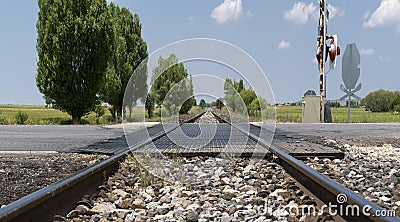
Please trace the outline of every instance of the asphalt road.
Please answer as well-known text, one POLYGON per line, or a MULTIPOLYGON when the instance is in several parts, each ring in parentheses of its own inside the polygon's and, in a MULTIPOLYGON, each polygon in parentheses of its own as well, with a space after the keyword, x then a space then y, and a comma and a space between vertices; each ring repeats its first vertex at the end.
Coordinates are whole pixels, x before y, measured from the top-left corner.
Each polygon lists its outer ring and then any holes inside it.
POLYGON ((278 133, 281 130, 291 132, 295 134, 306 136, 313 136, 336 137, 369 137, 392 138, 400 138, 400 123, 375 123, 341 124, 336 124, 277 124, 276 128, 278 133))
MULTIPOLYGON (((0 125, 0 151, 68 151, 72 149, 81 148, 86 146, 104 141, 108 139, 119 137, 123 135, 123 130, 119 127, 87 126, 29 126, 7 125, 0 125)), ((288 133, 300 136, 320 136, 329 137, 348 138, 355 137, 359 138, 368 137, 378 137, 384 140, 386 138, 391 139, 395 138, 400 139, 400 124, 277 124, 277 133, 288 133)))
POLYGON ((111 138, 115 138, 123 135, 122 129, 111 129, 99 126, 50 126, 52 125, 38 126, 0 125, 0 151, 67 151, 73 148, 77 148, 84 147, 88 145, 106 140, 111 138))

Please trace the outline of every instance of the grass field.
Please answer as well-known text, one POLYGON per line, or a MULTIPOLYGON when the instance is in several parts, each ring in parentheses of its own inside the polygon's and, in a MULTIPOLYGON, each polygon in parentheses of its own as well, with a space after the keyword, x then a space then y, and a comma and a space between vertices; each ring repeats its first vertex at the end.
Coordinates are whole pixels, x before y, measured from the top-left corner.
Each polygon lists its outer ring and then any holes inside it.
MULTIPOLYGON (((71 124, 71 117, 67 113, 51 108, 47 108, 43 105, 0 105, 0 124, 16 124, 16 117, 15 117, 18 112, 22 112, 28 114, 28 118, 25 123, 29 125, 37 125, 60 124, 71 124)), ((90 114, 82 118, 82 123, 91 124, 96 124, 96 117, 94 113, 90 113, 90 114)), ((111 113, 107 110, 105 115, 99 119, 99 124, 111 123, 111 113)))
MULTIPOLYGON (((28 118, 24 124, 33 125, 64 124, 71 124, 71 118, 68 114, 52 108, 47 108, 42 105, 0 105, 0 124, 17 124, 16 117, 18 112, 22 112, 28 114, 28 118)), ((384 113, 373 113, 361 108, 351 108, 351 122, 356 123, 373 123, 396 122, 400 122, 400 115, 396 115, 390 112, 384 113)), ((288 122, 301 123, 302 119, 302 113, 301 106, 279 106, 276 108, 277 112, 277 122, 288 122)), ((333 121, 335 123, 343 123, 347 122, 347 107, 342 107, 340 108, 331 108, 333 121)), ((82 118, 82 124, 96 124, 96 117, 94 113, 90 113, 90 114, 82 118)), ((104 116, 99 119, 99 124, 111 124, 112 122, 111 114, 106 107, 106 112, 104 116)), ((144 113, 143 107, 137 107, 132 111, 135 113, 144 113)), ((146 121, 159 121, 161 117, 157 116, 152 119, 146 118, 146 121)), ((190 112, 193 113, 198 113, 200 108, 195 106, 190 112)), ((156 109, 155 113, 156 115, 160 112, 156 109)))
MULTIPOLYGON (((351 108, 351 115, 350 115, 352 123, 381 123, 396 122, 400 122, 400 116, 398 113, 397 115, 391 112, 378 113, 374 113, 369 111, 367 111, 363 108, 351 108)), ((278 106, 276 110, 277 110, 277 122, 289 122, 302 123, 302 110, 301 106, 278 106)), ((348 110, 347 107, 341 107, 339 108, 331 108, 332 118, 333 123, 346 123, 347 121, 348 110)))

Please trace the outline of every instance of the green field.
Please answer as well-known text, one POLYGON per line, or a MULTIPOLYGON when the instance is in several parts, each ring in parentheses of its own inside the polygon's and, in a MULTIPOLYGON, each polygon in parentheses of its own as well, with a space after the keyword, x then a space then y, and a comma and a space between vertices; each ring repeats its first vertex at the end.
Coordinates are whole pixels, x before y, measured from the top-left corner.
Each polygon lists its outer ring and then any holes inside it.
MULTIPOLYGON (((28 118, 25 123, 29 125, 37 125, 60 124, 71 124, 71 117, 67 113, 51 108, 47 108, 43 105, 0 105, 0 124, 16 124, 16 117, 15 117, 18 112, 23 112, 28 114, 28 118)), ((82 118, 82 123, 91 124, 96 124, 96 117, 94 113, 90 113, 90 114, 82 118)), ((111 113, 107 110, 105 115, 99 119, 99 124, 111 123, 111 113)))
MULTIPOLYGON (((367 111, 363 108, 351 108, 351 123, 379 123, 396 122, 400 122, 400 114, 395 114, 391 112, 386 112, 380 113, 367 111)), ((276 110, 277 110, 277 122, 290 122, 301 123, 302 119, 302 110, 301 106, 278 106, 276 110)), ((348 111, 347 107, 341 107, 339 108, 331 108, 332 118, 333 123, 347 123, 347 117, 348 111)))
MULTIPOLYGON (((17 112, 22 112, 27 114, 28 118, 24 124, 29 125, 46 125, 53 124, 58 125, 71 124, 71 117, 66 113, 56 109, 51 108, 47 108, 43 105, 0 105, 0 125, 10 125, 17 124, 16 118, 17 112)), ((111 114, 108 109, 110 107, 105 107, 105 115, 100 118, 98 122, 96 122, 96 116, 94 112, 82 117, 81 124, 113 124, 112 118, 111 114)), ((143 116, 144 111, 144 107, 135 107, 132 112, 132 116, 143 116)), ((160 113, 159 109, 155 109, 154 114, 155 115, 152 119, 148 119, 146 114, 146 121, 160 121, 160 113)), ((201 108, 196 106, 192 108, 188 113, 192 115, 201 112, 201 108)))
MULTIPOLYGON (((71 118, 67 113, 40 105, 0 105, 0 124, 16 124, 16 115, 19 111, 28 114, 28 120, 23 124, 33 125, 64 124, 71 124, 71 118)), ((400 115, 389 112, 383 113, 373 113, 361 108, 351 108, 351 122, 356 123, 375 123, 396 122, 400 122, 400 115)), ((302 119, 302 113, 301 106, 279 106, 276 108, 277 112, 277 122, 286 122, 301 123, 302 119)), ((342 107, 340 108, 331 108, 333 121, 335 123, 343 123, 347 122, 347 107, 342 107)), ((105 115, 99 119, 98 124, 112 124, 111 114, 105 106, 106 111, 105 115)), ((96 124, 96 117, 94 113, 90 113, 90 114, 82 118, 82 124, 96 124)), ((146 121, 159 121, 160 119, 158 110, 155 110, 155 117, 152 119, 146 119, 146 121)), ((142 107, 136 107, 133 112, 138 112, 142 113, 144 108, 142 107)), ((198 113, 200 108, 194 106, 190 113, 198 113)))

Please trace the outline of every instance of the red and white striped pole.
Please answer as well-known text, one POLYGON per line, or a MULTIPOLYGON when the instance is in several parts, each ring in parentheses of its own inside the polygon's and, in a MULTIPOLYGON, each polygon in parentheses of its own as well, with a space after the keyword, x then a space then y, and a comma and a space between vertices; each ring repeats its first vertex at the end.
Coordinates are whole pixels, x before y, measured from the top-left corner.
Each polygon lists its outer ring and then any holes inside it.
POLYGON ((325 0, 319 0, 320 9, 319 28, 319 34, 318 38, 319 42, 318 47, 319 48, 317 57, 319 60, 320 82, 319 80, 320 86, 320 122, 323 123, 324 121, 324 106, 326 94, 325 74, 324 67, 325 69, 326 49, 326 32, 327 34, 326 26, 327 12, 325 0))

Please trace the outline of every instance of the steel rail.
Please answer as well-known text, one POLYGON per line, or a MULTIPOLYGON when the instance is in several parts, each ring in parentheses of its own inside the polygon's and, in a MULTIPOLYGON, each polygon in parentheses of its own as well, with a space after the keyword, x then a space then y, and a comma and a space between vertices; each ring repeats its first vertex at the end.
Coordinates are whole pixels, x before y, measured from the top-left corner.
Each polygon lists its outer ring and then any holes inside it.
POLYGON ((118 167, 120 162, 129 154, 133 151, 150 143, 160 138, 179 127, 181 125, 199 117, 205 113, 203 112, 179 124, 142 141, 133 146, 121 151, 106 159, 84 169, 79 172, 53 184, 41 189, 18 200, 9 204, 2 208, 0 208, 0 221, 52 221, 55 214, 56 215, 64 215, 74 208, 77 202, 85 195, 96 193, 97 189, 118 167))
POLYGON ((389 216, 376 216, 388 211, 358 195, 354 192, 333 180, 311 168, 302 162, 291 156, 283 151, 278 147, 251 133, 243 129, 236 124, 229 123, 215 113, 212 114, 221 121, 229 124, 274 154, 278 158, 278 162, 291 176, 320 200, 327 205, 327 210, 329 205, 334 212, 347 221, 358 221, 363 222, 368 221, 391 222, 400 222, 399 217, 389 216), (338 194, 346 195, 347 199, 344 203, 338 201, 338 194))
MULTIPOLYGON (((96 193, 96 189, 118 166, 120 161, 128 154, 132 151, 146 145, 176 129, 185 122, 178 125, 136 144, 128 149, 122 151, 107 159, 85 169, 80 172, 50 186, 44 188, 18 200, 0 209, 0 221, 47 221, 52 220, 54 215, 59 214, 63 215, 75 207, 76 202, 80 200, 83 195, 96 193)), ((339 216, 346 220, 353 221, 400 221, 400 219, 395 217, 374 217, 379 212, 385 212, 383 209, 361 197, 350 190, 312 169, 303 163, 291 156, 287 154, 274 145, 270 145, 267 141, 255 135, 251 134, 235 124, 230 125, 243 133, 278 157, 279 164, 295 179, 310 191, 319 199, 325 203, 331 203, 332 208, 336 204, 336 209, 353 210, 353 206, 357 206, 359 210, 359 215, 344 215, 339 212, 339 216), (347 196, 347 202, 339 204, 337 200, 337 194, 343 194, 347 196), (362 214, 362 211, 367 205, 370 215, 362 214)), ((189 121, 200 117, 204 112, 190 119, 189 121)), ((222 118, 213 113, 220 121, 225 122, 222 118)))

